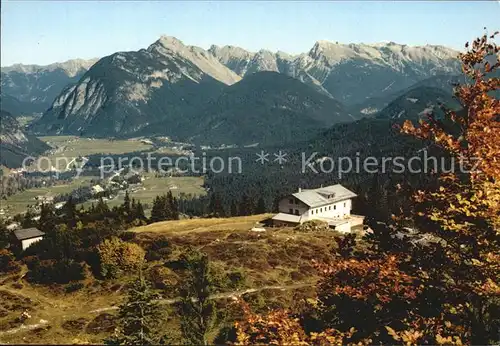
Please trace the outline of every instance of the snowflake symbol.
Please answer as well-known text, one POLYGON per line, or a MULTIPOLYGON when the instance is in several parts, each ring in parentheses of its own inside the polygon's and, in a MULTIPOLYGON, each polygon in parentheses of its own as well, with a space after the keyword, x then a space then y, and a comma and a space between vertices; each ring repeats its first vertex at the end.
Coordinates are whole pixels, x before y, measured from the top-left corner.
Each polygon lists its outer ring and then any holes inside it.
POLYGON ((287 159, 284 158, 288 155, 280 150, 279 151, 277 155, 276 153, 272 154, 276 157, 274 160, 276 162, 281 165, 282 164, 287 162, 287 159))
POLYGON ((256 162, 258 162, 262 164, 269 161, 268 156, 270 155, 267 153, 265 153, 262 149, 260 153, 256 153, 257 157, 256 162))

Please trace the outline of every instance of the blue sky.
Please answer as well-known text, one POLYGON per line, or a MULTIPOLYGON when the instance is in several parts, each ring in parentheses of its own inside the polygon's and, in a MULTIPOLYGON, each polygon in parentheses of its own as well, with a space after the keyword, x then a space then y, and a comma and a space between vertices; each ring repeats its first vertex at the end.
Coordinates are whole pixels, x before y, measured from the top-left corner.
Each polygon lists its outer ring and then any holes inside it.
POLYGON ((441 44, 460 49, 466 41, 482 34, 485 26, 491 31, 500 30, 500 1, 437 1, 424 2, 334 1, 304 2, 225 1, 219 2, 175 1, 36 1, 4 0, 1 9, 1 65, 6 66, 15 63, 29 63, 44 64, 76 58, 101 57, 115 52, 145 48, 164 34, 175 36, 187 44, 208 48, 211 44, 240 46, 255 51, 262 48, 297 53, 309 50, 316 40, 327 40, 348 43, 391 41, 413 45, 441 44))

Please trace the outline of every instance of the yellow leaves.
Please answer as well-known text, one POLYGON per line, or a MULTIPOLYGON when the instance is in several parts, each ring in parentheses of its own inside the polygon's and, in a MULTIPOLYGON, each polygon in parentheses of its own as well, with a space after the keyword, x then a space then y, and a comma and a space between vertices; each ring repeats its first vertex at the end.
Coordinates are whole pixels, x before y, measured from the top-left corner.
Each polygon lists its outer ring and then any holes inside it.
POLYGON ((483 285, 478 285, 478 292, 476 292, 480 295, 500 295, 500 286, 493 279, 489 278, 488 277, 486 281, 483 285))
POLYGON ((463 344, 460 337, 458 336, 450 336, 444 337, 439 334, 437 334, 436 337, 436 343, 439 345, 455 345, 459 346, 463 345, 463 344))
POLYGON ((474 266, 481 266, 483 263, 480 261, 476 259, 472 259, 472 261, 471 261, 474 266))
POLYGON ((307 345, 307 337, 297 319, 290 317, 286 311, 282 310, 273 311, 265 315, 254 314, 246 303, 241 302, 244 313, 244 319, 240 322, 235 323, 237 339, 237 345, 267 344, 274 345, 290 344, 297 345, 307 345))
POLYGON ((413 345, 418 344, 418 340, 423 336, 423 332, 419 331, 409 330, 411 331, 406 330, 408 331, 403 331, 401 334, 401 338, 403 342, 407 345, 413 345))
POLYGON ((386 329, 388 333, 394 340, 399 341, 401 339, 396 331, 392 328, 388 326, 385 326, 386 329))
POLYGON ((412 122, 408 120, 405 120, 401 128, 401 131, 404 133, 411 133, 416 130, 412 122))
POLYGON ((421 277, 425 279, 429 279, 429 275, 428 272, 424 271, 421 271, 420 274, 421 277))
POLYGON ((318 300, 316 299, 311 298, 307 298, 306 301, 307 304, 314 308, 316 308, 318 305, 318 300))
POLYGON ((103 276, 117 276, 120 272, 139 268, 144 263, 145 251, 137 244, 125 242, 116 237, 104 240, 98 247, 98 251, 101 264, 101 272, 103 276))
POLYGON ((386 326, 385 327, 388 333, 394 340, 398 341, 402 341, 404 344, 409 345, 414 345, 419 343, 419 339, 423 337, 424 333, 421 331, 416 330, 412 329, 406 330, 400 332, 396 332, 392 327, 386 326))
MULTIPOLYGON (((332 345, 341 346, 346 344, 353 345, 355 344, 349 343, 346 341, 351 338, 357 330, 352 327, 346 332, 342 332, 338 330, 334 329, 327 329, 319 333, 312 332, 307 340, 307 344, 318 345, 332 345)), ((356 345, 362 346, 371 344, 371 340, 365 340, 360 340, 356 345)))

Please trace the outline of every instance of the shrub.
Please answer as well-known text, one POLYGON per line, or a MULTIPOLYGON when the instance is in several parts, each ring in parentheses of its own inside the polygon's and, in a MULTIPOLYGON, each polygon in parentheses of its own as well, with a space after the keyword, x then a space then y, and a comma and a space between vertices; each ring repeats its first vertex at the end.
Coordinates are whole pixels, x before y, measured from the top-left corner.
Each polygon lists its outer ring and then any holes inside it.
POLYGON ((152 242, 148 249, 146 256, 146 259, 149 261, 161 260, 167 257, 171 254, 171 250, 169 241, 167 239, 161 238, 152 242))
POLYGON ((12 285, 12 287, 16 289, 20 289, 24 288, 24 285, 22 283, 18 282, 14 282, 12 285))
POLYGON ((310 220, 312 221, 307 221, 295 227, 295 229, 302 232, 321 231, 331 231, 331 230, 328 225, 328 223, 320 220, 310 220))
POLYGON ((113 332, 115 329, 116 320, 116 316, 111 314, 106 313, 102 313, 95 318, 87 325, 85 330, 87 334, 109 333, 113 332))
POLYGON ((98 250, 100 262, 101 274, 104 277, 118 277, 122 272, 137 269, 144 263, 145 255, 145 251, 137 244, 125 242, 116 237, 112 237, 112 238, 105 240, 98 246, 98 250))
POLYGON ((130 241, 135 239, 137 235, 137 233, 128 231, 127 232, 123 232, 120 236, 120 239, 124 241, 130 241))
POLYGON ((10 273, 19 271, 20 267, 18 263, 16 262, 13 254, 9 251, 5 249, 0 249, 0 273, 10 273))
POLYGON ((53 284, 51 283, 65 284, 74 281, 84 280, 86 276, 86 269, 84 265, 72 260, 65 259, 60 261, 50 260, 45 260, 41 261, 35 260, 31 262, 28 274, 27 275, 28 280, 32 282, 44 284, 53 284))
POLYGON ((173 286, 177 285, 177 275, 170 269, 164 266, 154 266, 150 271, 149 275, 151 281, 155 288, 162 289, 173 286))
POLYGON ((228 287, 234 289, 238 289, 244 286, 246 279, 245 275, 243 271, 239 269, 237 269, 227 274, 227 278, 229 282, 228 287))
POLYGON ((75 283, 71 283, 66 286, 65 291, 66 293, 70 293, 75 292, 81 289, 85 286, 82 282, 73 282, 75 283))
POLYGON ((89 322, 84 318, 79 318, 75 320, 70 320, 66 321, 61 325, 63 329, 74 333, 78 333, 83 329, 84 329, 86 325, 89 322))

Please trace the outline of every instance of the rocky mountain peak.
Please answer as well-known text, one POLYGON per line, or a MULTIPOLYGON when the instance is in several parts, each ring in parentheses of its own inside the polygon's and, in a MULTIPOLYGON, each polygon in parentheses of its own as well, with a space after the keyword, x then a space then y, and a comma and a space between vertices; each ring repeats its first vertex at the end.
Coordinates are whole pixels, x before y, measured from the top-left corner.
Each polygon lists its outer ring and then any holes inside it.
POLYGON ((321 40, 316 42, 307 55, 314 60, 318 60, 323 61, 328 65, 334 65, 344 59, 353 58, 357 55, 356 51, 347 45, 332 42, 324 40, 321 40))
POLYGON ((248 58, 254 55, 254 53, 248 51, 240 47, 229 45, 221 46, 213 45, 209 48, 208 52, 222 61, 227 61, 231 59, 237 58, 241 59, 242 58, 248 58))
POLYGON ((183 42, 175 37, 173 36, 163 35, 158 39, 157 43, 158 43, 166 47, 174 47, 185 46, 183 42))

